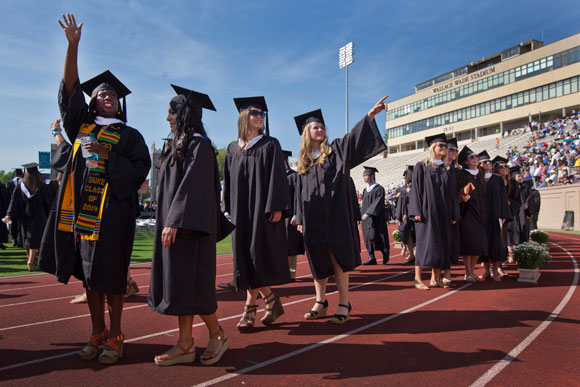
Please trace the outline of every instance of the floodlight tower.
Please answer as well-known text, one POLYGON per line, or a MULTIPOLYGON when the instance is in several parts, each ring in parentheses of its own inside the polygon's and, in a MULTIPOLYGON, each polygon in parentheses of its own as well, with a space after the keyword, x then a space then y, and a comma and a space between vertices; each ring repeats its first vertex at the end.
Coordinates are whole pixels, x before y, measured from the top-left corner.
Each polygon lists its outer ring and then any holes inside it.
POLYGON ((353 41, 344 46, 339 49, 339 69, 346 68, 346 133, 348 133, 349 127, 349 120, 348 97, 348 66, 353 63, 353 41))

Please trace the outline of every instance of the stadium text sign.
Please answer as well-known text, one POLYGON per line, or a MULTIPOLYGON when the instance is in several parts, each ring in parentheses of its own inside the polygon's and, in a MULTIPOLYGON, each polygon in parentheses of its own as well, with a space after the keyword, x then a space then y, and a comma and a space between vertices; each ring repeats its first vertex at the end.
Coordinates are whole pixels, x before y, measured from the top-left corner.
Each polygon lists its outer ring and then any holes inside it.
POLYGON ((438 93, 455 87, 473 81, 491 74, 495 73, 495 66, 475 73, 473 73, 465 76, 451 81, 447 83, 437 87, 433 88, 433 93, 438 93))

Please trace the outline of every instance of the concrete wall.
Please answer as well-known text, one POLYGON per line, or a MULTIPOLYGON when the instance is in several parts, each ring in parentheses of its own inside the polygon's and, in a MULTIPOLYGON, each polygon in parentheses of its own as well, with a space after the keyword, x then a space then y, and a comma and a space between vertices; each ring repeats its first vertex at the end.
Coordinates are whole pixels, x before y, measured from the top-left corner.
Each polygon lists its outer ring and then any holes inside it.
POLYGON ((542 188, 538 190, 541 196, 541 204, 538 225, 539 228, 547 228, 560 229, 562 224, 563 217, 566 210, 570 210, 574 211, 575 222, 574 229, 579 231, 580 227, 580 184, 542 188))

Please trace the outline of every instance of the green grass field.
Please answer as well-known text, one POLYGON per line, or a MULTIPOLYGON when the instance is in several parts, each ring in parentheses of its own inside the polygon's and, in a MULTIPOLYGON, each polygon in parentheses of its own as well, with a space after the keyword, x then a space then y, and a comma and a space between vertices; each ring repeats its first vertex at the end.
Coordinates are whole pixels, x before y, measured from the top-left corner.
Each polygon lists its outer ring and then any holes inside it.
MULTIPOLYGON (((0 250, 0 277, 16 275, 29 274, 26 263, 27 261, 26 252, 23 248, 7 247, 7 250, 0 250)), ((152 258, 153 244, 153 234, 138 232, 134 242, 133 253, 131 259, 131 263, 139 263, 150 262, 152 258)), ((217 244, 216 248, 217 254, 228 254, 232 252, 231 239, 231 235, 217 244)), ((9 242, 6 246, 11 246, 9 242)))

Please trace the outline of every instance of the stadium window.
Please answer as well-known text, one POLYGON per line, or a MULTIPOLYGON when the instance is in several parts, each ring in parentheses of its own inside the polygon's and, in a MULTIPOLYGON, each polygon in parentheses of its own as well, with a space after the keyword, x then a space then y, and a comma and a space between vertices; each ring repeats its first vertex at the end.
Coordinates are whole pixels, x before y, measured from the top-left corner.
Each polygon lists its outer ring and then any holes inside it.
POLYGON ((567 65, 568 63, 568 56, 567 52, 563 52, 561 55, 561 66, 563 67, 567 65))
POLYGON ((547 68, 552 68, 553 66, 553 56, 549 56, 547 59, 547 68))
POLYGON ((529 91, 526 90, 523 94, 523 104, 529 104, 529 91))
POLYGON ((546 67, 546 58, 542 58, 540 61, 540 69, 545 69, 546 67))
POLYGON ((561 67, 560 64, 560 53, 558 53, 553 56, 553 68, 556 69, 561 67))
POLYGON ((571 93, 575 93, 578 92, 578 79, 579 78, 575 77, 571 79, 571 93))
POLYGON ((562 95, 563 90, 562 86, 562 82, 560 81, 556 83, 556 97, 561 97, 562 95))
POLYGON ((555 85, 553 84, 551 84, 549 88, 549 97, 550 99, 555 98, 556 93, 555 89, 555 85))
POLYGON ((533 71, 536 72, 540 70, 540 61, 538 60, 536 60, 533 65, 533 71))
POLYGON ((500 109, 502 110, 506 110, 506 98, 504 97, 501 98, 501 102, 500 109))

